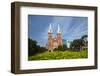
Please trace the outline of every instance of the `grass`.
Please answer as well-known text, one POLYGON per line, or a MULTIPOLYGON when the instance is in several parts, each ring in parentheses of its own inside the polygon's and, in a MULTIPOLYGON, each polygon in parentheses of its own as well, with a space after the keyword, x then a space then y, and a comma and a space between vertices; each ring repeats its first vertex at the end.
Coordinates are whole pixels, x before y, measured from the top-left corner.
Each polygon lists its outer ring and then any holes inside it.
POLYGON ((48 51, 41 53, 31 56, 28 57, 28 59, 29 61, 34 60, 51 60, 64 59, 77 59, 84 58, 88 58, 88 51, 87 50, 83 50, 79 52, 67 51, 64 52, 60 51, 48 52, 48 51))

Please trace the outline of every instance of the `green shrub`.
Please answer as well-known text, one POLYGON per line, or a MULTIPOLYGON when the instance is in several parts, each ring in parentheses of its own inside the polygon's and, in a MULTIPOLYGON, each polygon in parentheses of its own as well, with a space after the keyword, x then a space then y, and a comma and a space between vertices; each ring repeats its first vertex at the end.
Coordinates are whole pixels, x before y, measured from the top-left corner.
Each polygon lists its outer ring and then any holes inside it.
POLYGON ((62 59, 73 59, 86 58, 88 57, 88 51, 86 50, 82 50, 84 51, 76 52, 70 51, 66 51, 62 52, 64 51, 60 51, 48 52, 48 51, 41 53, 31 56, 29 56, 28 60, 49 60, 62 59))

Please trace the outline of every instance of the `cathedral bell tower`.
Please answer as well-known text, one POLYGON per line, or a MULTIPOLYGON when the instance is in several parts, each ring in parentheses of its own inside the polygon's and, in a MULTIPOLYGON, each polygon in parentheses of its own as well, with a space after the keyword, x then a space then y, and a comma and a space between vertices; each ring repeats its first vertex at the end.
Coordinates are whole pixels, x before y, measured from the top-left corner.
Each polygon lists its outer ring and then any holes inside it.
POLYGON ((58 25, 57 36, 57 40, 58 46, 62 46, 62 40, 60 28, 58 23, 58 25))
POLYGON ((52 49, 53 45, 52 38, 53 40, 52 35, 52 28, 50 23, 48 33, 48 50, 50 51, 54 50, 52 49))
POLYGON ((54 49, 60 47, 58 46, 62 46, 62 40, 61 33, 59 25, 58 24, 57 35, 58 36, 54 37, 52 35, 52 28, 50 23, 48 33, 48 44, 47 42, 48 47, 47 47, 50 52, 52 52, 54 49))

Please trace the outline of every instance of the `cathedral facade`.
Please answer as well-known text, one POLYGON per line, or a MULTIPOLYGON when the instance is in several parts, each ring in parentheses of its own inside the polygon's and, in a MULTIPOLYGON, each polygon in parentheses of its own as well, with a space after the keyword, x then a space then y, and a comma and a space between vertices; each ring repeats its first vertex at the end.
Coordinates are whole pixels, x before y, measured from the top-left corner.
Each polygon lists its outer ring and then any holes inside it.
POLYGON ((53 35, 53 31, 50 23, 48 33, 48 40, 47 47, 49 51, 52 51, 56 48, 58 48, 58 46, 62 46, 62 40, 61 33, 59 25, 58 24, 57 34, 54 38, 53 35))

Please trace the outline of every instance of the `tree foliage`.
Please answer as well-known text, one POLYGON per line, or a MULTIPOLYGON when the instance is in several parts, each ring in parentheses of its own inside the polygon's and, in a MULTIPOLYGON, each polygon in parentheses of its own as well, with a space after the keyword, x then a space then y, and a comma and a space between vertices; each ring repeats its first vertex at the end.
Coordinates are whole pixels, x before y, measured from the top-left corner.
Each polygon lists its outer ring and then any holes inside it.
POLYGON ((84 35, 80 38, 83 40, 89 36, 86 35, 84 35))
POLYGON ((47 50, 45 47, 40 47, 38 44, 37 46, 37 41, 35 40, 31 40, 33 39, 28 38, 28 55, 31 56, 35 54, 43 52, 47 50))
POLYGON ((87 38, 88 36, 87 35, 83 35, 80 39, 77 39, 73 40, 73 41, 70 46, 71 49, 73 50, 80 51, 84 49, 85 48, 87 48, 87 44, 88 44, 87 38))
POLYGON ((87 49, 88 43, 88 38, 87 40, 88 36, 87 35, 83 35, 81 39, 84 41, 84 48, 87 49))
POLYGON ((83 46, 84 46, 84 43, 82 39, 77 39, 73 40, 73 41, 70 46, 72 50, 81 51, 83 46))
POLYGON ((55 48, 54 51, 66 51, 67 50, 67 46, 65 45, 61 46, 58 46, 58 48, 55 48))

